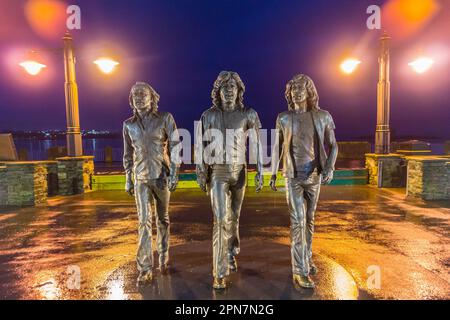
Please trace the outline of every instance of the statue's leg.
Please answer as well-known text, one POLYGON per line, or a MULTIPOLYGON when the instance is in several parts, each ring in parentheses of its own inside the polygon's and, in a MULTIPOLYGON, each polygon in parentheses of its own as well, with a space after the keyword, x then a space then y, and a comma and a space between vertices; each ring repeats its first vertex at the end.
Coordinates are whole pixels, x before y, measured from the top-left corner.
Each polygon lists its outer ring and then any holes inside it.
POLYGON ((305 228, 307 247, 307 251, 308 261, 312 264, 312 240, 314 232, 314 220, 317 204, 319 197, 321 184, 319 183, 304 185, 304 195, 306 203, 306 230, 305 228))
POLYGON ((139 272, 144 272, 151 271, 153 267, 152 238, 152 219, 150 186, 145 182, 137 180, 135 184, 135 197, 139 221, 138 232, 137 268, 139 272))
POLYGON ((163 184, 152 184, 152 193, 155 200, 156 207, 157 237, 157 248, 159 255, 159 267, 166 267, 169 259, 169 249, 170 227, 169 210, 170 192, 167 183, 163 184))
POLYGON ((225 278, 229 273, 227 257, 228 245, 228 240, 226 226, 226 218, 229 187, 228 179, 229 177, 229 173, 223 170, 213 170, 211 177, 210 188, 211 203, 214 217, 212 241, 213 251, 213 276, 216 278, 225 278))
POLYGON ((230 237, 229 245, 228 249, 230 257, 231 258, 239 254, 240 250, 239 223, 240 214, 245 194, 246 186, 246 170, 244 167, 237 175, 236 181, 230 188, 230 202, 227 223, 228 230, 230 237))
POLYGON ((305 215, 304 201, 302 181, 298 179, 286 179, 286 194, 288 206, 290 214, 291 232, 291 254, 293 273, 295 275, 307 276, 309 273, 309 266, 307 256, 307 248, 305 234, 305 226, 306 222, 305 215))

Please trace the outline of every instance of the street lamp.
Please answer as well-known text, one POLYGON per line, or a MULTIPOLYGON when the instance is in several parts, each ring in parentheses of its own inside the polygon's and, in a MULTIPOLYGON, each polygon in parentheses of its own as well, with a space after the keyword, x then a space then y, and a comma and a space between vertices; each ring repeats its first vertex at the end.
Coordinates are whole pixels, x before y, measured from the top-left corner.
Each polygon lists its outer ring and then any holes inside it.
MULTIPOLYGON (((67 154, 71 157, 78 157, 83 155, 79 116, 78 91, 78 87, 76 81, 75 65, 76 61, 73 48, 73 39, 67 31, 62 39, 64 45, 63 49, 64 57, 65 83, 65 98, 66 112, 67 130, 66 134, 67 148, 67 154)), ((27 73, 34 76, 38 75, 47 66, 36 61, 30 60, 19 63, 20 66, 24 68, 27 73)), ((119 63, 109 58, 100 58, 93 62, 99 67, 101 71, 107 74, 111 73, 119 63)))
POLYGON ((390 54, 389 50, 390 38, 385 31, 380 39, 380 50, 378 62, 379 62, 379 81, 377 87, 377 121, 375 137, 375 154, 390 154, 390 124, 389 126, 390 118, 390 54))
MULTIPOLYGON (((377 121, 375 139, 375 154, 390 154, 390 128, 389 124, 390 112, 390 61, 389 44, 390 38, 386 32, 384 32, 380 39, 380 49, 378 61, 379 63, 379 79, 377 87, 377 121)), ((432 66, 434 62, 431 58, 426 57, 422 57, 408 64, 412 67, 414 71, 420 74, 429 70, 432 66)), ((344 73, 348 74, 353 73, 361 62, 354 58, 348 58, 341 63, 340 68, 344 73)))
POLYGON ((108 74, 112 73, 117 65, 119 65, 119 63, 111 59, 106 57, 102 57, 94 61, 93 63, 97 65, 97 66, 103 73, 108 74))
POLYGON ((74 157, 83 156, 82 142, 79 119, 78 90, 76 81, 75 64, 76 63, 73 51, 72 38, 68 31, 63 37, 64 49, 65 82, 66 119, 67 123, 66 141, 67 139, 67 150, 68 156, 74 157))
POLYGON ((421 57, 417 59, 407 64, 412 67, 414 71, 420 74, 421 74, 427 71, 431 68, 434 63, 433 59, 426 57, 421 57))
POLYGON ((347 74, 350 74, 354 72, 359 64, 362 62, 358 60, 353 58, 348 58, 342 62, 340 66, 341 70, 342 71, 347 74))
POLYGON ((30 60, 26 60, 28 61, 21 62, 19 65, 24 68, 27 73, 33 76, 35 76, 39 74, 42 70, 42 69, 47 67, 47 66, 38 62, 30 60))

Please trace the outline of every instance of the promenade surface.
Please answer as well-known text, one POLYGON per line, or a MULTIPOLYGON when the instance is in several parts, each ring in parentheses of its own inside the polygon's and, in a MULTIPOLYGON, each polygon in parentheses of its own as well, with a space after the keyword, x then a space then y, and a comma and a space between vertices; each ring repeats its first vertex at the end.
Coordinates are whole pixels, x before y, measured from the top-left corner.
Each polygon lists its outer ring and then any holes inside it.
POLYGON ((314 251, 319 274, 313 277, 318 287, 314 290, 296 291, 291 284, 289 242, 289 218, 283 190, 274 193, 267 188, 257 195, 252 187, 248 189, 241 216, 242 251, 239 257, 239 271, 231 276, 231 289, 217 293, 211 290, 211 237, 212 217, 208 197, 196 189, 181 189, 172 194, 171 209, 171 246, 172 272, 164 277, 155 271, 155 282, 143 290, 135 288, 136 268, 134 263, 137 237, 137 218, 133 198, 120 191, 99 191, 77 196, 51 198, 47 205, 33 208, 7 209, 0 210, 0 299, 279 299, 448 299, 450 295, 450 241, 450 202, 427 202, 416 200, 405 200, 403 189, 378 189, 368 186, 327 186, 322 189, 316 220, 314 251), (81 285, 79 290, 73 289, 73 277, 67 272, 79 268, 81 285), (370 278, 378 269, 381 281, 379 285, 370 278))

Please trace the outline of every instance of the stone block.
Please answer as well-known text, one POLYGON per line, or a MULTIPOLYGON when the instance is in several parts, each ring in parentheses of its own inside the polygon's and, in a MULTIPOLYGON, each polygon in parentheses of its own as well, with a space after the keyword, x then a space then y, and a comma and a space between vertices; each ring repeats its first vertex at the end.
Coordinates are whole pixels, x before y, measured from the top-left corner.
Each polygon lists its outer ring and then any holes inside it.
POLYGON ((47 166, 46 162, 40 161, 32 161, 28 162, 24 161, 13 161, 2 163, 0 173, 0 206, 31 206, 44 203, 47 201, 47 166))
POLYGON ((425 200, 446 200, 450 199, 449 189, 450 183, 450 174, 448 158, 442 157, 409 157, 408 162, 407 195, 409 196, 421 198, 425 200))
POLYGON ((369 174, 369 184, 379 187, 385 187, 389 188, 404 187, 406 184, 406 165, 405 160, 402 155, 396 154, 388 154, 384 155, 378 154, 366 154, 366 168, 369 174))
POLYGON ((70 195, 88 192, 92 190, 92 176, 94 172, 94 167, 93 156, 83 156, 81 157, 69 157, 57 158, 58 164, 58 193, 61 195, 70 195))

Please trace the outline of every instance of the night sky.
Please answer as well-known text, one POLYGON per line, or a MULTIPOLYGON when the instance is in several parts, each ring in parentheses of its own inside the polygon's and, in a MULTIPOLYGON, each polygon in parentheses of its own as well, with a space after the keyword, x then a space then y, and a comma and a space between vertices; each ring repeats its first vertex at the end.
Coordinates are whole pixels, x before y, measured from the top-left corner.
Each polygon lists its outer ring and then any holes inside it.
MULTIPOLYGON (((127 102, 129 91, 135 81, 147 81, 161 94, 160 109, 173 113, 179 127, 192 130, 194 121, 211 105, 210 93, 213 82, 221 70, 238 71, 246 86, 245 104, 257 110, 265 128, 273 128, 277 114, 287 108, 284 97, 285 83, 298 73, 306 73, 315 81, 320 97, 320 106, 332 113, 337 127, 336 133, 339 139, 351 139, 374 134, 376 119, 376 87, 378 76, 377 52, 379 32, 366 29, 366 8, 373 3, 381 5, 387 1, 366 0, 312 1, 238 0, 234 1, 192 0, 137 1, 86 0, 69 2, 79 5, 82 11, 82 30, 72 32, 76 47, 81 127, 85 130, 91 129, 120 131, 124 120, 132 114, 127 102), (97 57, 105 54, 116 58, 120 63, 118 70, 110 76, 100 74, 92 62, 97 57), (343 75, 338 68, 341 58, 346 54, 357 55, 363 62, 353 75, 343 75)), ((440 1, 441 7, 429 22, 413 33, 406 36, 393 32, 391 52, 391 125, 394 136, 436 137, 442 139, 450 139, 450 67, 450 1, 440 1), (432 54, 436 63, 429 72, 421 75, 415 73, 406 65, 420 53, 432 54)), ((62 54, 57 51, 42 51, 38 58, 49 67, 36 77, 26 77, 17 65, 28 49, 39 48, 57 49, 61 46, 62 28, 56 37, 43 37, 28 24, 23 12, 25 0, 0 0, 0 131, 21 130, 65 129, 64 86, 62 54)))

